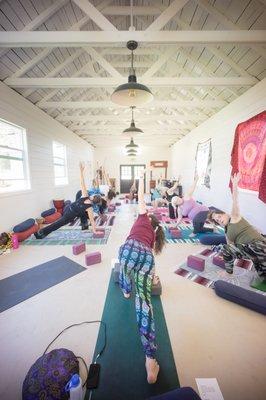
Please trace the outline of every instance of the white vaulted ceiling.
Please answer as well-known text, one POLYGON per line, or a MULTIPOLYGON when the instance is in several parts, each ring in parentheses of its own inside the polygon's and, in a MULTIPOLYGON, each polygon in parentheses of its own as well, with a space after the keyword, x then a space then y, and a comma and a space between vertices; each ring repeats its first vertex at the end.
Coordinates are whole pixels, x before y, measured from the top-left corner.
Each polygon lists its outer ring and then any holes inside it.
POLYGON ((128 39, 137 40, 140 46, 134 53, 134 63, 138 81, 145 84, 152 90, 155 100, 144 107, 136 109, 134 117, 136 126, 144 131, 144 135, 138 137, 136 142, 146 145, 171 145, 265 77, 266 71, 266 0, 260 0, 149 0, 133 0, 133 31, 130 27, 130 0, 72 0, 0 0, 0 79, 49 115, 95 146, 125 144, 130 138, 122 136, 122 131, 130 125, 131 114, 129 109, 117 106, 110 101, 110 95, 116 86, 127 82, 130 63, 130 53, 126 46, 128 39))

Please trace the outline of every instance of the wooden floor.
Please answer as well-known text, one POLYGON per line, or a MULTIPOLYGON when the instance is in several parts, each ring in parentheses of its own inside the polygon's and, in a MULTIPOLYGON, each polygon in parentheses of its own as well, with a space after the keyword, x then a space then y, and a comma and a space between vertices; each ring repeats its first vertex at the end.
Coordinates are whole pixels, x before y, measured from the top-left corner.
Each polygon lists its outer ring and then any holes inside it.
MULTIPOLYGON (((217 378, 225 400, 264 400, 266 393, 266 348, 265 343, 266 321, 264 316, 217 297, 212 290, 201 286, 174 274, 176 267, 186 259, 187 255, 200 251, 202 247, 194 244, 167 244, 163 254, 156 259, 156 269, 163 286, 162 300, 179 378, 182 386, 191 386, 196 389, 195 378, 217 378)), ((85 320, 101 319, 111 267, 111 259, 117 256, 119 246, 123 241, 133 221, 135 210, 135 205, 123 205, 116 219, 107 245, 87 246, 87 250, 100 250, 102 254, 102 263, 89 267, 86 272, 77 275, 0 314, 0 399, 17 400, 21 399, 21 389, 23 380, 30 366, 43 352, 47 345, 62 329, 71 324, 85 320)), ((0 279, 4 278, 59 256, 64 255, 84 265, 84 254, 73 257, 70 246, 21 246, 18 250, 0 257, 0 279)), ((66 347, 85 358, 87 362, 91 362, 98 330, 97 326, 90 325, 68 331, 54 344, 52 348, 66 347)))

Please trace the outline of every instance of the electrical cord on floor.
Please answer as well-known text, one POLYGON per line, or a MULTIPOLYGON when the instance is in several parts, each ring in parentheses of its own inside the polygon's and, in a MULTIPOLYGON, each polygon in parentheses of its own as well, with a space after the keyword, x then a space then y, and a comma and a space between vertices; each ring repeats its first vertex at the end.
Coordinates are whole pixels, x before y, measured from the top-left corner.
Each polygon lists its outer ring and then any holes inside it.
MULTIPOLYGON (((100 325, 103 325, 104 329, 104 343, 101 349, 95 358, 94 363, 95 364, 97 360, 103 353, 106 347, 107 342, 106 327, 106 323, 100 320, 96 320, 92 321, 85 321, 78 323, 73 324, 68 326, 61 331, 49 344, 46 348, 43 354, 44 356, 45 354, 49 348, 57 339, 59 337, 66 331, 73 327, 81 326, 82 325, 96 323, 100 323, 100 325)), ((88 373, 88 368, 83 358, 79 356, 76 356, 77 358, 82 360, 84 364, 86 369, 87 377, 84 383, 83 382, 83 387, 86 385, 88 377, 89 371, 88 373)), ((91 392, 90 394, 90 399, 91 397, 91 392)))

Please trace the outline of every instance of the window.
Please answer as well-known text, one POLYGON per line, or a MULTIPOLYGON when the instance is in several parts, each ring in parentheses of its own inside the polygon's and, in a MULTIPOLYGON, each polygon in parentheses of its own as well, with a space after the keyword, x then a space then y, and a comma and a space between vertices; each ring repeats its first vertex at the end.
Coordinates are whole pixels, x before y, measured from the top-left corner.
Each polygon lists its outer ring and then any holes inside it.
POLYGON ((134 177, 135 179, 139 179, 140 174, 142 173, 145 167, 146 166, 141 165, 138 165, 134 166, 134 177))
POLYGON ((121 166, 121 180, 127 180, 132 179, 132 167, 130 166, 121 166))
POLYGON ((26 138, 26 134, 25 129, 10 123, 6 121, 0 120, 0 193, 25 190, 30 189, 28 166, 28 160, 26 138))
POLYGON ((55 185, 64 185, 68 184, 67 168, 66 151, 66 146, 62 144, 57 142, 53 142, 53 159, 54 169, 55 185))

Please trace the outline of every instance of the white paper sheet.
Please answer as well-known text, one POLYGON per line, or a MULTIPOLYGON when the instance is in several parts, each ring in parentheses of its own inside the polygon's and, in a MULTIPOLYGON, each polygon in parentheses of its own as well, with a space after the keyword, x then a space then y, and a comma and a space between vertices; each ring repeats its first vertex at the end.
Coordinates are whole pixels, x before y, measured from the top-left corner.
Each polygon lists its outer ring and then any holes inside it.
POLYGON ((199 393, 200 396, 202 400, 224 400, 223 396, 220 389, 216 378, 196 378, 196 382, 198 387, 199 393))

